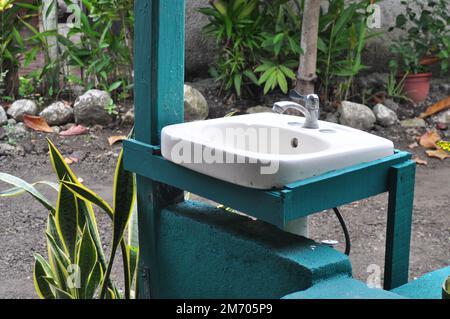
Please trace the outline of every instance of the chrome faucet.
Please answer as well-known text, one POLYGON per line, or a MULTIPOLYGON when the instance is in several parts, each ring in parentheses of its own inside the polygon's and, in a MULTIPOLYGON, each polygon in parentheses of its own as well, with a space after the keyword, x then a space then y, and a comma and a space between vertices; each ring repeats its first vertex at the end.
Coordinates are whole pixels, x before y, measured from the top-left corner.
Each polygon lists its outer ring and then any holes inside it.
POLYGON ((302 102, 305 106, 299 104, 294 102, 288 101, 284 101, 275 103, 273 107, 273 111, 277 113, 281 114, 285 113, 288 109, 295 109, 301 112, 305 117, 305 121, 303 127, 309 129, 318 129, 319 127, 318 123, 320 110, 320 102, 319 98, 316 94, 312 94, 304 96, 300 94, 293 89, 290 93, 290 98, 295 101, 302 102))

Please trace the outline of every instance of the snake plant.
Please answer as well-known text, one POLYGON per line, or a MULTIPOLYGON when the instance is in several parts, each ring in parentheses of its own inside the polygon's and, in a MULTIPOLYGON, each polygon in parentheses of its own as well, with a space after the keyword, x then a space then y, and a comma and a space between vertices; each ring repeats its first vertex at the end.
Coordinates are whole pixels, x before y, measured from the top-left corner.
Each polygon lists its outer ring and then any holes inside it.
POLYGON ((138 247, 135 234, 129 232, 127 240, 124 235, 127 229, 133 228, 134 224, 129 222, 135 210, 136 187, 134 175, 124 170, 122 151, 119 157, 115 173, 113 205, 111 206, 98 195, 83 185, 76 177, 52 142, 48 140, 52 164, 60 183, 40 182, 30 184, 16 177, 0 172, 0 180, 15 187, 0 193, 0 197, 14 197, 26 193, 34 197, 48 212, 48 219, 45 234, 47 242, 47 260, 39 254, 35 254, 34 275, 34 282, 37 293, 43 299, 83 299, 104 298, 113 299, 124 298, 128 299, 138 294, 136 270, 138 261, 138 247), (93 207, 97 206, 109 216, 113 225, 110 254, 108 259, 104 251, 93 207), (121 292, 116 284, 110 277, 116 253, 120 246, 122 255, 124 272, 124 288, 121 292), (45 197, 36 187, 43 184, 49 186, 59 193, 55 204, 45 197))

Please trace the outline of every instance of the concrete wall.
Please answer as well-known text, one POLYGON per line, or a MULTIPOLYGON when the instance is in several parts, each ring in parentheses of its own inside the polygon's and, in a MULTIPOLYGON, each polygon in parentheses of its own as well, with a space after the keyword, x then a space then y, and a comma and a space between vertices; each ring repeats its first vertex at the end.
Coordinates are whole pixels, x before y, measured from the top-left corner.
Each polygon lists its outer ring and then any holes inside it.
MULTIPOLYGON (((196 11, 200 7, 208 5, 208 0, 186 0, 186 59, 187 75, 190 76, 202 75, 207 73, 208 65, 214 61, 214 55, 215 43, 210 40, 206 40, 202 33, 202 28, 209 20, 196 11)), ((373 65, 375 70, 385 70, 387 66, 386 59, 388 51, 389 42, 396 34, 386 33, 382 38, 371 42, 364 62, 369 65, 373 65)), ((386 31, 391 26, 395 24, 395 20, 397 15, 402 12, 403 8, 399 0, 384 0, 379 3, 382 11, 381 19, 382 31, 386 31)), ((329 1, 322 1, 324 5, 329 1)))

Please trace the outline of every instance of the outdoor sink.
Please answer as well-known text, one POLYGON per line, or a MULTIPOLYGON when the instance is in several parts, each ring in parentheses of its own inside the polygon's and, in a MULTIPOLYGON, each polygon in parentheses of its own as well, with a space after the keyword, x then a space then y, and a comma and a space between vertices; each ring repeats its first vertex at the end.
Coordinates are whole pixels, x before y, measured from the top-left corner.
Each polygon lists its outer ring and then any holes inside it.
POLYGON ((222 180, 247 187, 261 189, 277 189, 294 182, 358 164, 373 161, 394 154, 394 147, 391 141, 365 132, 328 122, 319 121, 319 129, 311 129, 303 128, 304 118, 300 117, 270 113, 261 113, 173 125, 165 127, 162 132, 162 154, 165 159, 200 173, 222 180))

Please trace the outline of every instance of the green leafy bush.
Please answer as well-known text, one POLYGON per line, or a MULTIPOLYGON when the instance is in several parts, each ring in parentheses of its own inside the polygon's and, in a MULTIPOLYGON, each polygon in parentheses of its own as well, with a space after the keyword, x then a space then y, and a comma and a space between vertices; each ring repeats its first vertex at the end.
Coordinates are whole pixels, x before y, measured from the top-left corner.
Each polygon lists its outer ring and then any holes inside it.
MULTIPOLYGON (((133 82, 133 48, 134 26, 134 0, 82 0, 83 9, 78 3, 70 0, 65 0, 75 15, 74 21, 70 21, 68 34, 63 34, 57 30, 50 30, 41 32, 31 24, 26 24, 32 34, 27 40, 31 45, 25 65, 34 60, 40 51, 46 52, 48 48, 46 39, 51 36, 57 36, 59 51, 58 61, 49 62, 31 77, 34 83, 41 84, 45 76, 57 66, 61 68, 63 84, 61 88, 67 88, 71 85, 81 85, 87 90, 94 88, 101 89, 109 92, 116 98, 126 99, 132 94, 133 82)), ((61 93, 49 89, 41 91, 43 95, 52 95, 61 93)), ((36 9, 42 11, 42 4, 36 9)))
POLYGON ((66 37, 59 36, 60 43, 65 47, 62 58, 69 61, 69 65, 80 67, 81 73, 80 79, 73 75, 66 77, 69 81, 83 85, 88 89, 97 88, 112 92, 121 89, 123 99, 131 93, 133 78, 133 62, 134 0, 82 0, 87 12, 80 11, 80 25, 73 25, 66 37), (79 36, 79 41, 73 40, 79 36))
POLYGON ((450 14, 448 10, 450 4, 450 0, 431 0, 426 1, 414 0, 410 1, 400 1, 405 8, 405 14, 401 14, 397 16, 395 27, 390 30, 399 29, 406 35, 401 35, 393 44, 390 49, 392 53, 399 58, 389 62, 392 70, 415 74, 430 71, 429 63, 424 62, 424 58, 436 58, 440 64, 442 71, 446 72, 449 66, 450 52, 450 14))
POLYGON ((337 93, 340 99, 347 99, 351 90, 354 77, 363 70, 369 68, 362 63, 362 54, 368 39, 379 35, 381 33, 369 33, 367 27, 368 12, 367 11, 370 1, 360 1, 346 5, 346 1, 342 0, 331 0, 327 12, 322 11, 320 18, 319 29, 318 52, 318 74, 323 94, 326 98, 332 94, 337 93))
POLYGON ((20 56, 25 50, 25 44, 20 33, 24 26, 24 22, 29 18, 28 10, 33 8, 33 6, 13 0, 0 0, 0 85, 0 96, 4 97, 5 96, 14 97, 18 94, 19 86, 19 80, 18 71, 20 64, 20 56))
POLYGON ((122 153, 120 154, 116 170, 114 185, 114 203, 112 207, 99 196, 87 188, 78 180, 54 145, 49 140, 50 155, 59 183, 41 182, 30 184, 16 177, 0 172, 0 180, 13 185, 15 187, 0 193, 0 197, 12 197, 27 193, 34 197, 49 212, 47 227, 45 234, 47 240, 48 260, 39 254, 35 254, 34 279, 35 287, 39 296, 44 299, 56 299, 129 298, 138 293, 137 282, 138 245, 135 241, 135 233, 134 223, 128 224, 134 210, 135 194, 135 183, 133 174, 124 170, 122 153), (110 256, 107 261, 101 240, 94 212, 93 205, 97 206, 109 216, 112 221, 113 227, 110 256), (120 245, 122 254, 124 273, 124 291, 123 296, 110 276, 116 252, 120 245), (53 203, 38 191, 36 185, 45 184, 58 192, 57 203, 53 203), (130 233, 127 240, 124 236, 128 226, 130 233))
MULTIPOLYGON (((208 17, 210 22, 205 28, 205 33, 215 38, 219 48, 216 64, 212 71, 213 76, 222 83, 225 90, 234 90, 239 97, 243 91, 251 93, 254 88, 262 87, 264 95, 278 88, 284 93, 288 92, 290 81, 296 78, 295 72, 298 67, 299 56, 303 53, 300 47, 303 1, 289 1, 285 0, 267 1, 245 0, 210 0, 210 6, 199 10, 208 17)), ((319 87, 326 97, 335 92, 335 87, 340 98, 348 98, 355 75, 367 68, 362 62, 362 54, 368 39, 380 33, 372 34, 367 31, 367 24, 369 0, 360 1, 346 5, 345 0, 330 0, 327 11, 321 10, 318 49, 318 65, 319 87)))
POLYGON ((295 74, 291 71, 298 63, 298 54, 300 53, 299 40, 300 21, 297 9, 300 5, 295 7, 286 0, 267 1, 253 0, 216 0, 210 2, 210 7, 202 8, 198 10, 207 16, 210 22, 204 29, 205 33, 215 38, 220 49, 215 66, 211 71, 214 77, 223 84, 223 90, 233 90, 240 97, 244 90, 248 95, 253 95, 256 88, 264 84, 264 94, 278 87, 284 92, 288 91, 288 78, 295 79, 295 74))

